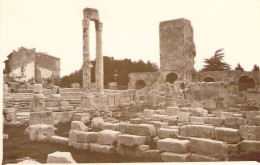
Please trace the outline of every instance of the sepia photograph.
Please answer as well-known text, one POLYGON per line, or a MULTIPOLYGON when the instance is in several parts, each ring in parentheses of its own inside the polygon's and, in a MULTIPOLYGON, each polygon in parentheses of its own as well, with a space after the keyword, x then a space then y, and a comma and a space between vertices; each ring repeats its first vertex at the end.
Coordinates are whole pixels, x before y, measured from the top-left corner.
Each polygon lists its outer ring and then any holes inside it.
POLYGON ((260 0, 87 0, 0 0, 0 41, 1 81, 2 135, 1 143, 2 149, 2 164, 97 163, 182 163, 187 164, 210 163, 223 163, 258 164, 260 160, 260 0))

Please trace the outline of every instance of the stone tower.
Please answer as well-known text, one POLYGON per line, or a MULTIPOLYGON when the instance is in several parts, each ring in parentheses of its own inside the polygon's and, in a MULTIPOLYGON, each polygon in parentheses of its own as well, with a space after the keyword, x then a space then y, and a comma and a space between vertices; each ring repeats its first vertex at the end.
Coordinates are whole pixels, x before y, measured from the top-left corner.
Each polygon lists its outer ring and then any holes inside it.
POLYGON ((179 18, 181 19, 177 19, 166 21, 160 22, 159 32, 160 38, 160 69, 163 74, 165 81, 170 73, 175 75, 175 80, 191 80, 191 75, 194 70, 194 57, 196 56, 195 45, 193 41, 193 29, 190 21, 183 18, 179 18))

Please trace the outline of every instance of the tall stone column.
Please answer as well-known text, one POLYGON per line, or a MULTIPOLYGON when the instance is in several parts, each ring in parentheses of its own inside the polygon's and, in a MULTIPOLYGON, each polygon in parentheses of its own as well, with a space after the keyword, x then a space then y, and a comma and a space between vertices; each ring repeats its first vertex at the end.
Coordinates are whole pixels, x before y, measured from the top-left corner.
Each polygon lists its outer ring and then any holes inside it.
POLYGON ((91 77, 90 62, 89 39, 89 27, 90 19, 83 19, 82 23, 83 29, 83 89, 84 93, 90 93, 91 91, 91 77))
POLYGON ((102 44, 102 29, 103 23, 99 22, 101 21, 97 21, 95 22, 96 32, 96 68, 95 72, 96 76, 96 92, 100 94, 103 94, 104 82, 103 75, 104 77, 103 68, 103 61, 102 44))

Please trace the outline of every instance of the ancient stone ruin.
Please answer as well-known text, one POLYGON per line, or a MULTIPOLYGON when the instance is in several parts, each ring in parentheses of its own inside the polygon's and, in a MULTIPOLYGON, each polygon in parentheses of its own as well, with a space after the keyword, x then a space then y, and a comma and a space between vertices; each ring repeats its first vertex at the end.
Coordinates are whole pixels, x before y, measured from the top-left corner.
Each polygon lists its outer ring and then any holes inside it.
MULTIPOLYGON (((193 29, 190 22, 184 18, 161 22, 159 27, 160 43, 160 71, 151 73, 133 73, 129 74, 130 81, 127 90, 117 90, 117 84, 111 82, 109 89, 104 89, 104 82, 102 46, 102 26, 97 9, 85 8, 83 12, 84 17, 82 22, 83 30, 83 88, 79 88, 79 84, 72 84, 70 88, 44 88, 42 84, 36 83, 32 85, 33 92, 21 93, 11 93, 8 85, 4 82, 4 124, 29 124, 25 132, 32 141, 48 141, 71 147, 76 150, 85 150, 100 154, 129 156, 134 157, 142 157, 154 161, 176 162, 203 161, 228 161, 243 154, 260 154, 260 72, 221 71, 203 72, 195 72, 194 67, 194 59, 196 55, 195 46, 193 39, 193 29), (96 87, 92 88, 90 79, 89 22, 94 21, 96 29, 96 87), (55 135, 55 125, 70 122, 71 126, 68 137, 64 137, 55 135), (244 76, 251 80, 248 84, 243 81, 244 76)), ((69 152, 56 152, 48 154, 47 163, 76 163, 69 152)), ((4 138, 8 141, 8 134, 4 138)))

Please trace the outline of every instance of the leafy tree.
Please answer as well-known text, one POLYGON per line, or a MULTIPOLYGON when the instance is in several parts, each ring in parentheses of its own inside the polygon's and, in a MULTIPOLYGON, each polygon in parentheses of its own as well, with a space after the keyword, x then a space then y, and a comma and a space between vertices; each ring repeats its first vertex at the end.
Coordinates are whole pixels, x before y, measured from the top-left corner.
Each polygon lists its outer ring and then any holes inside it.
POLYGON ((221 49, 216 50, 214 55, 210 58, 209 59, 205 59, 204 61, 206 64, 202 70, 203 71, 215 71, 230 70, 230 65, 224 62, 223 63, 224 54, 223 50, 224 50, 223 48, 221 49))
POLYGON ((239 70, 243 72, 244 70, 244 69, 240 64, 239 62, 235 68, 235 70, 239 70))
POLYGON ((253 71, 259 71, 260 70, 259 66, 255 64, 252 70, 253 71))

